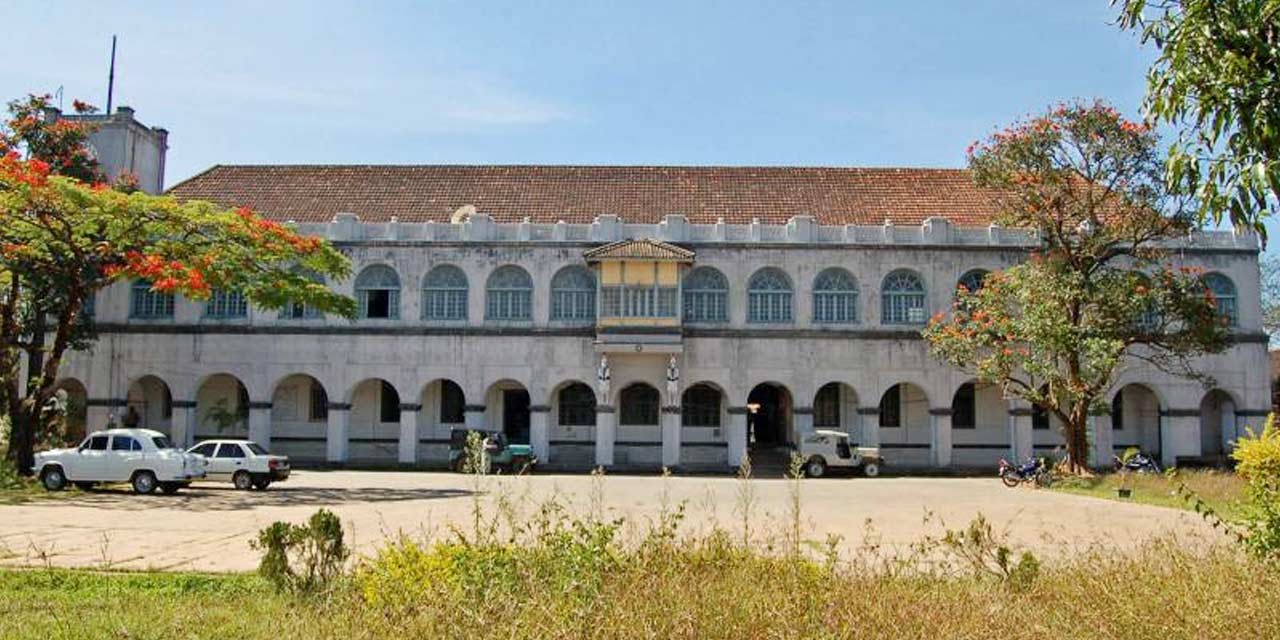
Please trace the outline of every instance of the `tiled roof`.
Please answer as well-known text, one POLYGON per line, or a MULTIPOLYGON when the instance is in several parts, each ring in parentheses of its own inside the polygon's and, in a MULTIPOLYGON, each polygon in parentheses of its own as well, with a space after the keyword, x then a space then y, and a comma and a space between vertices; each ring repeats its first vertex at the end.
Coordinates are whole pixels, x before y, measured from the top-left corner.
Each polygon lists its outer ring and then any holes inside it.
POLYGON ((823 224, 881 224, 888 220, 900 225, 918 225, 927 217, 942 216, 961 226, 986 226, 995 212, 989 193, 975 186, 967 171, 952 169, 772 167, 551 166, 369 165, 218 165, 171 188, 170 193, 182 199, 203 199, 229 206, 247 206, 272 219, 305 222, 329 221, 339 212, 356 213, 362 221, 377 222, 396 217, 402 222, 447 221, 456 210, 469 204, 498 222, 517 222, 528 216, 533 222, 590 223, 597 215, 615 214, 628 223, 656 223, 669 214, 684 214, 694 223, 750 223, 754 218, 769 224, 785 223, 791 216, 810 214, 823 224))
POLYGON ((589 250, 584 253, 584 257, 590 262, 605 260, 630 259, 638 259, 660 261, 691 262, 694 256, 694 252, 670 243, 648 239, 628 239, 607 244, 589 250))

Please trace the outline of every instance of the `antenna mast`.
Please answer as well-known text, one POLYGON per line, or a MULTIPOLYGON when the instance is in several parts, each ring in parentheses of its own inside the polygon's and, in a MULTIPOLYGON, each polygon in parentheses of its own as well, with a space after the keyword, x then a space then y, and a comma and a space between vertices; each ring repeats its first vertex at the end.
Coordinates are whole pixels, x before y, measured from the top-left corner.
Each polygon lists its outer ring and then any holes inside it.
POLYGON ((109 116, 112 112, 113 95, 116 51, 116 35, 112 35, 112 40, 110 64, 108 89, 105 114, 109 116))

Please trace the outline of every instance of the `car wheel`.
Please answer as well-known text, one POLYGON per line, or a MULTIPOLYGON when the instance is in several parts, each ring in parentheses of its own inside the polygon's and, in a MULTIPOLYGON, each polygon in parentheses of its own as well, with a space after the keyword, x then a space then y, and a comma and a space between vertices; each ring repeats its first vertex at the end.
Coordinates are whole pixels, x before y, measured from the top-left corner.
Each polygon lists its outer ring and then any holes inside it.
POLYGON ((879 464, 874 462, 863 463, 863 473, 865 477, 873 478, 878 476, 880 471, 879 464))
POLYGON ((827 468, 825 460, 818 456, 814 456, 805 465, 805 472, 808 477, 817 478, 824 476, 827 468))
POLYGON ((257 490, 266 490, 271 484, 271 480, 261 480, 253 483, 253 488, 257 490))
POLYGON ((41 476, 42 483, 47 491, 60 491, 66 487, 67 480, 63 471, 60 467, 55 467, 46 468, 41 476))
POLYGON ((82 491, 90 491, 96 486, 95 482, 82 481, 84 482, 75 482, 74 485, 76 488, 82 491))
POLYGON ((173 495, 177 493, 183 486, 179 483, 162 483, 160 486, 162 492, 167 495, 173 495))
POLYGON ((250 475, 247 471, 239 471, 234 474, 232 481, 234 486, 237 490, 248 491, 252 485, 252 479, 250 475))
POLYGON ((155 475, 149 471, 139 471, 133 477, 131 483, 133 490, 138 494, 146 495, 154 492, 157 488, 158 484, 155 475))
POLYGON ((452 461, 452 470, 457 473, 464 473, 466 470, 466 460, 464 456, 459 456, 452 461))

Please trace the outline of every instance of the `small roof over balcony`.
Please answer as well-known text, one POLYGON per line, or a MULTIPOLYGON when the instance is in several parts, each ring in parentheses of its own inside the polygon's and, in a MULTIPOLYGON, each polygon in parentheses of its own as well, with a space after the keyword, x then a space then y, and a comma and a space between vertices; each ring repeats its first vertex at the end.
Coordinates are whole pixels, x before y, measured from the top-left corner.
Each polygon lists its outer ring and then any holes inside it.
POLYGON ((584 253, 584 258, 589 262, 594 262, 618 260, 639 260, 661 262, 670 262, 689 263, 693 262, 694 252, 671 243, 647 239, 628 239, 603 245, 589 250, 584 253))

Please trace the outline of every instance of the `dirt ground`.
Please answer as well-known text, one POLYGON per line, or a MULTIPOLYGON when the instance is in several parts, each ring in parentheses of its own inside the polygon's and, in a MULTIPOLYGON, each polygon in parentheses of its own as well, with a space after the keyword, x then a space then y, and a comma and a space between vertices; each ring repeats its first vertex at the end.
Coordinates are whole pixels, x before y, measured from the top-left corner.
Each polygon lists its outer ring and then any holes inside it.
MULTIPOLYGON (((253 570, 259 556, 248 544, 258 530, 276 520, 301 521, 321 507, 339 514, 358 552, 367 554, 392 535, 445 536, 452 525, 470 531, 477 494, 483 512, 492 516, 498 495, 524 515, 552 498, 577 512, 601 507, 609 517, 624 517, 632 533, 649 525, 666 505, 685 504, 684 532, 719 527, 741 533, 741 504, 751 504, 753 531, 762 538, 777 538, 789 527, 791 499, 787 480, 753 480, 747 485, 731 477, 592 476, 539 474, 520 478, 486 478, 478 494, 472 478, 446 472, 297 471, 291 479, 264 492, 237 492, 228 485, 198 484, 176 496, 137 496, 120 487, 55 500, 0 507, 0 564, 226 571, 253 570)), ((1220 537, 1191 512, 1023 488, 1007 489, 994 478, 833 478, 800 482, 803 534, 818 542, 836 534, 845 553, 877 541, 886 548, 903 548, 924 536, 963 526, 980 513, 1017 545, 1051 558, 1097 545, 1127 549, 1158 536, 1173 536, 1194 546, 1219 541, 1220 537)))

